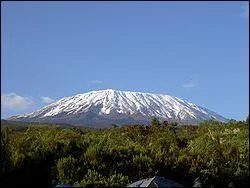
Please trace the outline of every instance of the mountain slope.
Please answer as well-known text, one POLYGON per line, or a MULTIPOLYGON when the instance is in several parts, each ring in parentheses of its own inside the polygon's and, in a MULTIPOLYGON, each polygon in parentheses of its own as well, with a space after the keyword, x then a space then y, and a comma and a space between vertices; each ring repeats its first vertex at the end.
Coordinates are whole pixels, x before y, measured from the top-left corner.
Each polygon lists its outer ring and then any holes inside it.
POLYGON ((167 95, 136 92, 122 91, 108 89, 106 90, 102 90, 94 91, 63 98, 41 109, 28 114, 15 116, 8 118, 8 120, 29 121, 57 123, 83 124, 86 125, 109 125, 112 123, 120 124, 141 123, 149 123, 149 118, 153 116, 163 120, 176 121, 180 123, 190 123, 195 124, 201 121, 213 118, 220 121, 226 121, 225 118, 205 108, 181 99, 167 95))

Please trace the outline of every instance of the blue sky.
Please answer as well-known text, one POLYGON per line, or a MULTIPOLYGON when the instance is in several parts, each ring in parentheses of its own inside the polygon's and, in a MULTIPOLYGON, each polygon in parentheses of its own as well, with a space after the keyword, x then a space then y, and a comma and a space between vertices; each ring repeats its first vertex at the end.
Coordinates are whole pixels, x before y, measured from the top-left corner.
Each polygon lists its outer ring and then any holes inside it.
POLYGON ((94 90, 110 88, 127 91, 136 91, 167 94, 184 99, 212 110, 228 118, 240 120, 245 119, 249 112, 248 108, 249 100, 249 42, 249 15, 249 2, 155 2, 1 2, 1 43, 2 47, 1 72, 1 117, 5 118, 9 116, 33 111, 63 97, 94 90))

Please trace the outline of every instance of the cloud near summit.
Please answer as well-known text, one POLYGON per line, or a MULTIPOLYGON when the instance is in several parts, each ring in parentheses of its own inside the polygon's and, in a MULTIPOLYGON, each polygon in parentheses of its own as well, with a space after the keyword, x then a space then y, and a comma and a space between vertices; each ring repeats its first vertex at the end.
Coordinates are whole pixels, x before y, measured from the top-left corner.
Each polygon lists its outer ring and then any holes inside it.
POLYGON ((32 106, 35 103, 28 97, 26 97, 20 96, 15 93, 2 93, 1 96, 1 105, 3 108, 12 110, 19 109, 26 109, 32 106))
POLYGON ((46 104, 48 104, 54 102, 55 100, 49 97, 41 96, 42 102, 46 104))

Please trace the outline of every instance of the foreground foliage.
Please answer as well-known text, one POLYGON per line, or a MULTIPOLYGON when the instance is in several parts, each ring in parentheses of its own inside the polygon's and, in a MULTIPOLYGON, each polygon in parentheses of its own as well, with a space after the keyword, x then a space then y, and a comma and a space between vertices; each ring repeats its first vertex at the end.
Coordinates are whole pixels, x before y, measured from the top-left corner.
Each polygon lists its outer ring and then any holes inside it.
POLYGON ((86 130, 82 130, 78 128, 61 128, 58 126, 42 126, 30 125, 22 129, 15 129, 7 127, 1 130, 1 183, 11 185, 34 185, 49 186, 59 184, 67 184, 77 186, 125 186, 133 181, 158 175, 174 180, 186 186, 192 186, 195 180, 199 179, 200 183, 205 186, 226 186, 230 183, 240 187, 249 185, 249 149, 248 126, 247 122, 230 121, 227 125, 214 121, 207 121, 200 124, 200 126, 176 126, 176 123, 171 124, 158 122, 154 119, 151 126, 138 125, 118 127, 113 125, 109 128, 96 131, 86 130))

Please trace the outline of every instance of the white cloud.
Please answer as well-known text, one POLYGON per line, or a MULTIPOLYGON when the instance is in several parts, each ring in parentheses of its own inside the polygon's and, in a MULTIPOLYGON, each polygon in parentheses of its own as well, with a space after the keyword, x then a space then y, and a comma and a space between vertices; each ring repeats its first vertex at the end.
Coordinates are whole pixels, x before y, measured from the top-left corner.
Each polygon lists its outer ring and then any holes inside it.
POLYGON ((11 93, 3 94, 2 92, 1 97, 1 107, 6 108, 4 109, 9 109, 13 110, 18 109, 24 109, 28 108, 35 103, 31 100, 31 99, 27 97, 23 97, 18 95, 15 93, 11 93))
POLYGON ((249 18, 249 4, 247 1, 247 4, 241 6, 241 13, 240 11, 239 16, 243 17, 244 18, 249 18))
POLYGON ((54 102, 54 99, 47 97, 41 96, 42 102, 46 104, 48 104, 54 102))
POLYGON ((246 3, 248 4, 243 7, 242 8, 242 16, 246 18, 249 18, 249 3, 246 3))
POLYGON ((183 84, 182 87, 185 88, 191 88, 195 87, 195 84, 191 83, 186 83, 188 84, 183 84))
POLYGON ((95 84, 102 84, 104 82, 100 80, 93 80, 91 81, 90 82, 90 83, 95 84))
POLYGON ((186 89, 191 88, 197 87, 196 86, 198 82, 198 75, 194 74, 195 75, 190 76, 190 78, 188 82, 182 85, 182 87, 186 89))

